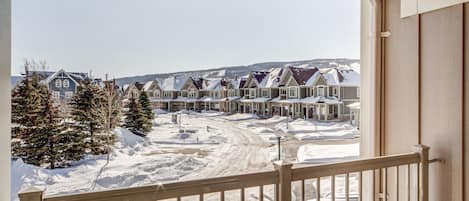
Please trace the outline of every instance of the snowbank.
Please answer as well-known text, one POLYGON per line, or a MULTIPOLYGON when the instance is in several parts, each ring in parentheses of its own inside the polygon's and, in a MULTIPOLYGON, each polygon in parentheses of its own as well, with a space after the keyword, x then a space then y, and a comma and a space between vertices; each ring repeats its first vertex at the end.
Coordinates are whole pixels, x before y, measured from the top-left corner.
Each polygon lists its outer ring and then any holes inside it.
POLYGON ((324 163, 335 162, 345 160, 357 159, 359 155, 359 143, 354 143, 350 144, 338 144, 325 145, 309 144, 300 146, 297 155, 298 161, 301 163, 324 163))

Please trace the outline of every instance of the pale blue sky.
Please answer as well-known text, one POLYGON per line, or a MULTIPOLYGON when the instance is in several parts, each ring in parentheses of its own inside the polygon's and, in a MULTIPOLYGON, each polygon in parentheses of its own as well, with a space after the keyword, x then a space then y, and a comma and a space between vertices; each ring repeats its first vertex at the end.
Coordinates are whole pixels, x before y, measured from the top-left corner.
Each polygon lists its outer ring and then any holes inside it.
POLYGON ((63 68, 67 70, 87 72, 91 70, 99 76, 107 72, 116 77, 153 73, 158 73, 200 69, 234 65, 246 65, 258 62, 273 61, 281 61, 336 57, 359 58, 359 27, 360 9, 359 0, 133 0, 13 0, 13 55, 12 74, 22 72, 23 59, 47 60, 52 70, 63 68))

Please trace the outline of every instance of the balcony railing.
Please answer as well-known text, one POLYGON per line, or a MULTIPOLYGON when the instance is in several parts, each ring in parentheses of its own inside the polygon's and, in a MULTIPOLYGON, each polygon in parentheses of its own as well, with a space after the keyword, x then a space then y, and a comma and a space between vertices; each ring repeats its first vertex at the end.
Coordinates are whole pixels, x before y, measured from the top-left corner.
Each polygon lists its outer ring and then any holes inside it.
POLYGON ((262 201, 266 198, 270 200, 281 201, 287 201, 296 200, 300 201, 313 200, 317 201, 324 200, 409 200, 428 201, 428 147, 421 145, 417 145, 413 153, 395 155, 355 160, 343 162, 299 167, 279 161, 274 163, 275 170, 266 172, 188 181, 157 185, 127 188, 77 194, 54 196, 44 196, 43 192, 35 188, 27 189, 19 194, 20 201, 153 201, 170 199, 177 201, 190 197, 194 200, 202 201, 211 200, 225 201, 226 192, 235 190, 238 192, 236 200, 245 201, 247 189, 256 191, 257 196, 249 196, 250 201, 253 197, 257 200, 262 201), (341 195, 337 196, 336 188, 344 189, 341 195), (273 190, 265 192, 266 186, 271 186, 273 190), (351 180, 357 185, 350 186, 351 180), (342 183, 338 182, 338 178, 343 179, 342 183), (293 188, 298 182, 300 187, 293 188), (306 193, 312 195, 307 198, 306 193), (352 196, 350 191, 355 191, 352 196), (272 195, 267 195, 270 191, 272 195))

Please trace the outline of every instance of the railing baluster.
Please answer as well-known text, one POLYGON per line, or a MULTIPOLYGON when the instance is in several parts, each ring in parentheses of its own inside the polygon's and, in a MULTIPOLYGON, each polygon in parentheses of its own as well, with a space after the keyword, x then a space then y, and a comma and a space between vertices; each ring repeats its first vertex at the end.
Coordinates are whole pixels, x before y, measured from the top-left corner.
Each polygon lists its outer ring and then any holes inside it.
POLYGON ((349 173, 346 173, 345 180, 345 191, 346 201, 349 201, 349 173))
POLYGON ((358 188, 359 197, 359 201, 362 201, 363 191, 363 181, 362 183, 363 178, 361 177, 363 177, 363 173, 361 170, 359 173, 359 184, 358 186, 359 190, 358 188))
POLYGON ((221 201, 225 201, 225 191, 221 191, 220 194, 220 199, 221 201))
POLYGON ((275 201, 280 201, 279 196, 279 184, 275 184, 275 201))
POLYGON ((317 199, 315 200, 320 201, 321 196, 320 193, 320 177, 318 177, 316 182, 317 182, 316 187, 317 189, 316 190, 317 196, 316 194, 317 198, 317 199))
POLYGON ((373 197, 372 199, 375 200, 379 200, 377 199, 376 188, 377 188, 376 185, 376 171, 374 168, 372 171, 372 177, 373 175, 372 182, 372 187, 371 185, 373 197))
POLYGON ((395 172, 396 176, 396 196, 395 200, 398 201, 399 201, 399 166, 396 166, 396 174, 395 172))
POLYGON ((301 200, 304 201, 305 201, 305 180, 303 180, 305 179, 301 180, 301 200))
POLYGON ((241 198, 240 201, 244 201, 245 199, 245 188, 241 188, 240 197, 241 198))
POLYGON ((385 201, 389 200, 387 199, 388 197, 388 183, 387 185, 388 179, 387 172, 387 168, 384 168, 383 171, 383 186, 384 191, 382 197, 383 195, 383 200, 385 201))
POLYGON ((331 195, 332 201, 335 201, 335 175, 332 175, 331 178, 331 195))
POLYGON ((410 189, 411 185, 411 164, 408 164, 407 167, 407 201, 410 201, 411 197, 411 190, 410 192, 411 188, 410 189))
POLYGON ((263 189, 263 185, 262 185, 260 186, 259 187, 259 201, 263 201, 264 197, 263 189))

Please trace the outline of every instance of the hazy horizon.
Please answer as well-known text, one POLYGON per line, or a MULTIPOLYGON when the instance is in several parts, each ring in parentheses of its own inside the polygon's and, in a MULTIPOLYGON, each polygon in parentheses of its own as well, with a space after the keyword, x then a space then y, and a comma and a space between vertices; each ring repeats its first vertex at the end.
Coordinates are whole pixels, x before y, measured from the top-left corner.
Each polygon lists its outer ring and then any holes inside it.
POLYGON ((360 50, 360 21, 360 8, 359 1, 340 0, 320 1, 298 0, 291 1, 269 0, 220 2, 215 0, 201 0, 196 2, 179 0, 169 1, 161 1, 141 0, 137 1, 111 0, 95 1, 91 0, 73 1, 47 0, 37 1, 15 0, 13 4, 12 74, 17 75, 23 71, 22 65, 24 59, 46 60, 53 70, 63 69, 70 71, 92 72, 98 76, 109 73, 111 77, 122 77, 138 75, 198 70, 230 66, 242 66, 256 63, 307 60, 325 58, 341 58, 358 59, 360 50))

